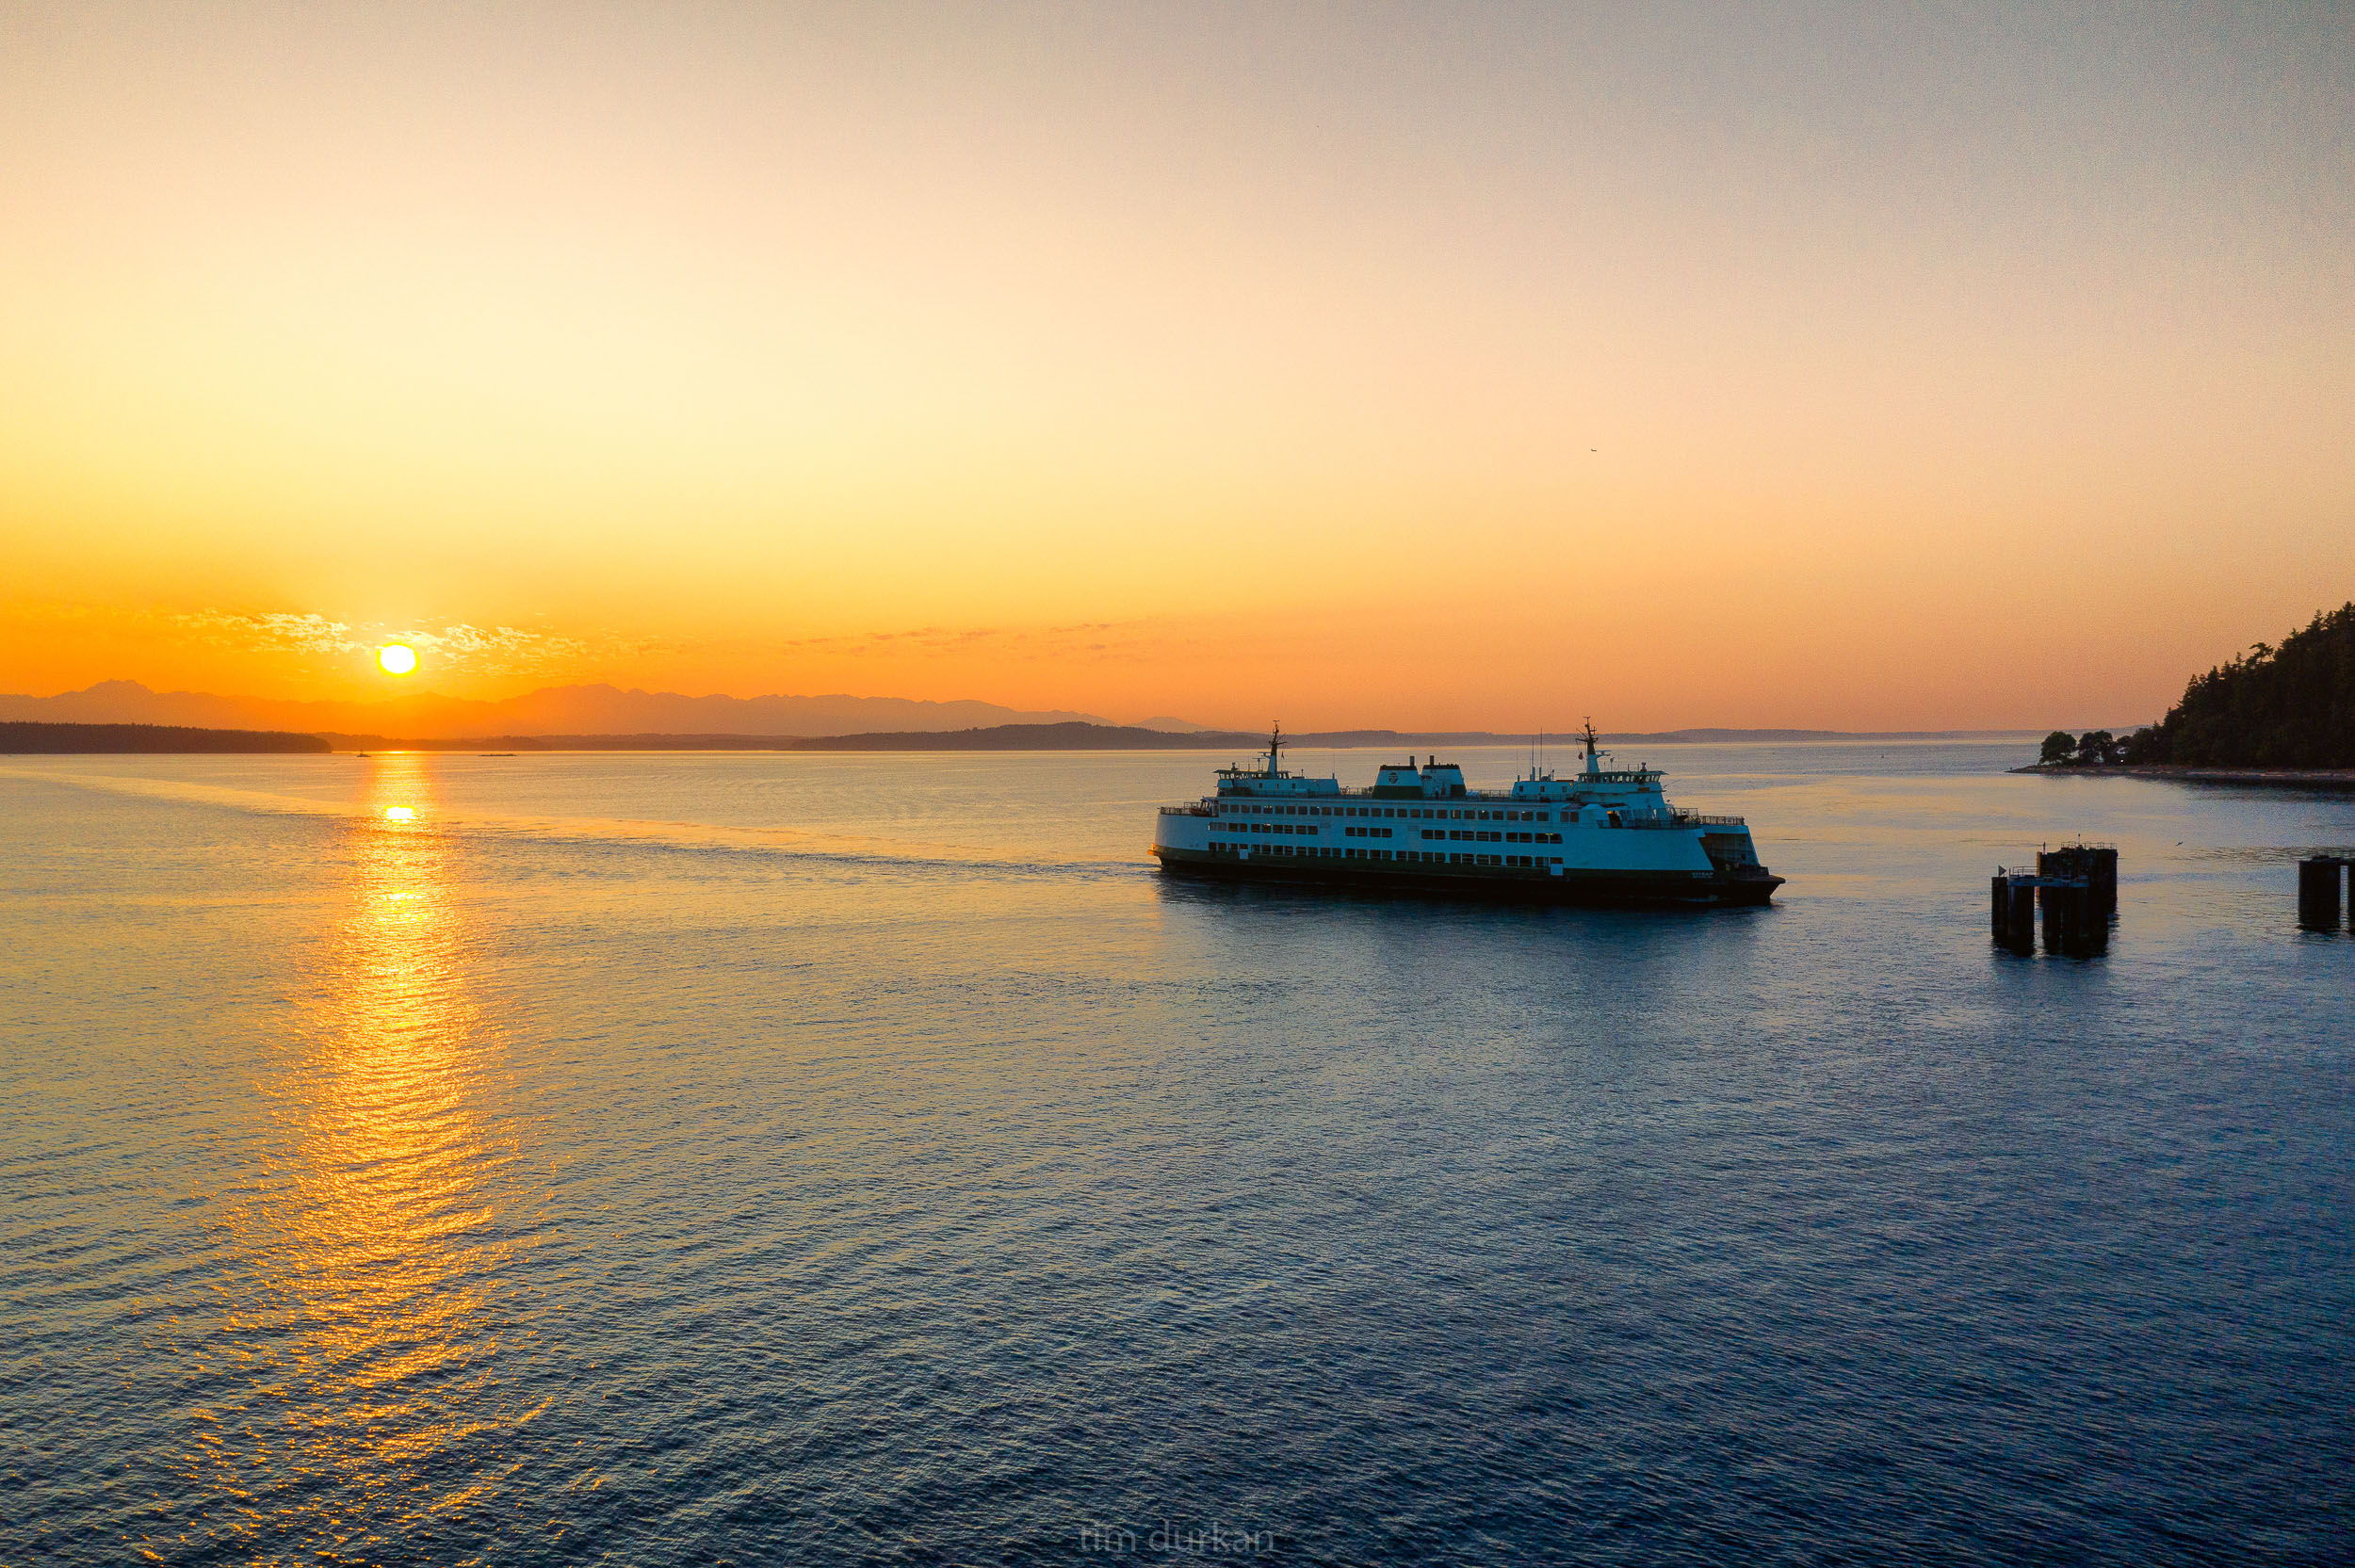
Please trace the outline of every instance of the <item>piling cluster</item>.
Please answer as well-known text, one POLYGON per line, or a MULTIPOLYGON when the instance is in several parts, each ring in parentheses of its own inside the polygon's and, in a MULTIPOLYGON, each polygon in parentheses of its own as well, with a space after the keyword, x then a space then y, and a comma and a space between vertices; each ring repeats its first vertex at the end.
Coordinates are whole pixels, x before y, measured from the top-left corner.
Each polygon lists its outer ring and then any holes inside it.
POLYGON ((2047 952, 2082 957, 2104 950, 2117 907, 2118 851, 2114 847, 2080 845, 2038 852, 2034 873, 1999 868, 1991 882, 1991 935, 1996 945, 2024 954, 2035 950, 2039 908, 2047 952))
POLYGON ((2312 930, 2337 930, 2342 924, 2342 881, 2355 876, 2355 862, 2345 857, 2322 856, 2302 860, 2299 865, 2298 905, 2299 927, 2312 930))
MULTIPOLYGON (((2039 910, 2046 952, 2082 957, 2105 950, 2117 909, 2118 850, 2112 846, 2078 844, 2038 852, 2034 873, 1999 867, 1991 881, 1991 935, 1995 945, 2024 955, 2036 951, 2039 910)), ((2355 921, 2355 857, 2325 855, 2299 861, 2297 913, 2301 929, 2333 932, 2355 921)))

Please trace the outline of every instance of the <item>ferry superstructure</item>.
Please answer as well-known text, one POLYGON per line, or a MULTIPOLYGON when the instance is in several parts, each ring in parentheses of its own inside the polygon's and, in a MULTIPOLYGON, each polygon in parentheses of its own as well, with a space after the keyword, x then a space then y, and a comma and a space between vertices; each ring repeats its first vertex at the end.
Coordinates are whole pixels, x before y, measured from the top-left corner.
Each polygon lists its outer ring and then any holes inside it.
POLYGON ((1765 905, 1783 881, 1760 863, 1744 818, 1681 811, 1668 803, 1658 769, 1605 769, 1592 725, 1587 726, 1582 770, 1566 780, 1534 769, 1502 791, 1470 789, 1459 766, 1436 761, 1383 765, 1370 788, 1345 791, 1335 777, 1313 778, 1282 768, 1280 727, 1258 766, 1219 768, 1215 792, 1192 804, 1161 807, 1152 851, 1165 872, 1221 878, 1321 883, 1566 903, 1765 905))

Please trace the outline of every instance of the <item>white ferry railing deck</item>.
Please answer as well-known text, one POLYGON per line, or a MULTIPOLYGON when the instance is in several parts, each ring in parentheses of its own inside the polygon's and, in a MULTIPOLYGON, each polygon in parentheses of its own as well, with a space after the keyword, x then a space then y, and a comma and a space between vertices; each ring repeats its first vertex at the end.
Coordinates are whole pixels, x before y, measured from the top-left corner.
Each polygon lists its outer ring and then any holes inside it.
MULTIPOLYGON (((1746 818, 1738 816, 1722 816, 1675 810, 1663 816, 1632 816, 1618 825, 1628 828, 1746 827, 1746 818)), ((1158 811, 1161 816, 1214 816, 1220 815, 1210 806, 1199 804, 1159 806, 1158 811)), ((1458 801, 1511 801, 1511 797, 1493 795, 1468 795, 1454 799, 1458 801)), ((1363 800, 1369 798, 1362 794, 1345 794, 1340 797, 1322 797, 1327 800, 1338 799, 1363 800)), ((1570 805, 1569 801, 1538 802, 1552 806, 1570 805)))

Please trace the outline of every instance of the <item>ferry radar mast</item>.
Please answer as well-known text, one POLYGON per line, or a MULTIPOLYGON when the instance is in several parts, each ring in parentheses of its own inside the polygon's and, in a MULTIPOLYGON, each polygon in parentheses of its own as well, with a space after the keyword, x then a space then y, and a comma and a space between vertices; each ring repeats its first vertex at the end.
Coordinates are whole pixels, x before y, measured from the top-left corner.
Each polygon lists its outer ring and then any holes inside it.
POLYGON ((1600 771, 1598 744, 1599 738, 1589 716, 1584 722, 1583 732, 1585 755, 1585 772, 1591 776, 1600 771))
POLYGON ((1273 721, 1273 725, 1268 754, 1267 776, 1271 778, 1278 777, 1279 771, 1281 739, 1280 721, 1273 721))

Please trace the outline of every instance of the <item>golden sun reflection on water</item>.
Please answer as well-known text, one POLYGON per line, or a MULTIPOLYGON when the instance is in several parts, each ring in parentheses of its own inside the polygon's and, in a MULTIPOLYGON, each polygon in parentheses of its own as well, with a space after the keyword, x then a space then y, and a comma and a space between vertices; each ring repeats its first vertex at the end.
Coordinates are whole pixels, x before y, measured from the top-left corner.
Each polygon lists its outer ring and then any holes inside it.
POLYGON ((256 1399, 229 1428, 252 1440, 252 1453, 229 1453, 223 1426, 214 1426, 210 1459, 232 1469, 228 1492, 246 1515, 254 1548, 370 1558, 397 1548, 400 1522, 461 1508, 504 1467, 501 1437, 530 1415, 498 1382, 495 1283, 513 1246, 500 1222, 502 1181, 517 1156, 512 1140, 486 1136, 479 1121, 498 1043, 465 985, 470 937, 464 907, 449 888, 447 843, 414 818, 432 790, 425 758, 395 755, 379 761, 366 815, 351 821, 349 902, 321 946, 317 977, 272 1092, 285 1139, 239 1225, 258 1288, 252 1307, 233 1313, 229 1341, 246 1348, 256 1399))

